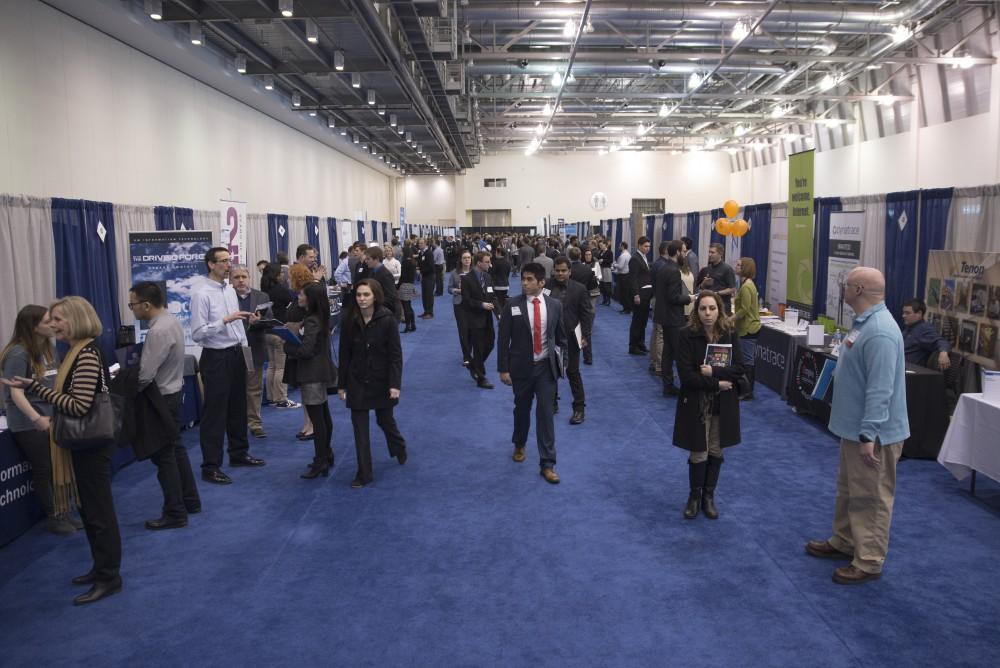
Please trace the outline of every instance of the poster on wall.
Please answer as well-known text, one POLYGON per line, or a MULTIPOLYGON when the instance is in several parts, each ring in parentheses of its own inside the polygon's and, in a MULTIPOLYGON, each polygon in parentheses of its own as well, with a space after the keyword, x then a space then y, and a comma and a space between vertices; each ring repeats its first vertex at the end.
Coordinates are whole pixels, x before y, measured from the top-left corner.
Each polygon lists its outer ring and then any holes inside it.
MULTIPOLYGON (((159 232, 129 232, 132 282, 151 281, 159 284, 166 295, 168 311, 178 319, 184 331, 186 346, 196 346, 191 337, 190 316, 190 296, 194 286, 203 279, 205 273, 204 256, 214 243, 211 231, 189 231, 179 230, 159 232)), ((144 340, 148 322, 136 321, 136 341, 140 343, 144 340)))
POLYGON ((221 234, 220 245, 226 246, 229 250, 233 264, 246 264, 243 251, 246 247, 246 231, 245 227, 246 217, 246 202, 226 200, 220 200, 220 220, 221 234))
POLYGON ((807 311, 812 311, 814 209, 813 205, 814 187, 814 149, 789 155, 787 270, 787 302, 807 311))
POLYGON ((834 319, 839 327, 850 328, 856 313, 844 301, 841 287, 844 283, 849 272, 860 264, 862 247, 862 233, 864 222, 864 212, 831 212, 827 288, 825 315, 834 319))
POLYGON ((787 253, 788 233, 788 224, 787 217, 774 215, 771 220, 766 301, 773 309, 777 309, 777 304, 786 302, 787 253))
POLYGON ((986 253, 943 251, 930 251, 925 295, 928 309, 926 318, 952 346, 953 350, 990 369, 1000 368, 1000 348, 997 344, 998 329, 1000 329, 1000 253, 986 253))

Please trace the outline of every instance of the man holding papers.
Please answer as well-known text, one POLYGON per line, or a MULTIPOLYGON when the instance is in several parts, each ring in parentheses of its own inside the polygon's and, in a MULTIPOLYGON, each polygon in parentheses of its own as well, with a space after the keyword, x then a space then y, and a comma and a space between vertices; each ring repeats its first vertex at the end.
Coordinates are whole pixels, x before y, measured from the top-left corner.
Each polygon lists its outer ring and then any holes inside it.
POLYGON ((562 319, 568 342, 566 372, 569 382, 573 399, 573 413, 569 423, 576 426, 585 420, 585 393, 580 368, 581 352, 589 345, 594 317, 594 311, 588 291, 584 285, 570 278, 571 268, 569 259, 564 255, 554 259, 553 280, 548 294, 562 303, 562 319))
POLYGON ((253 368, 248 367, 246 376, 247 420, 250 432, 255 438, 266 438, 266 433, 263 428, 261 417, 262 385, 266 358, 266 333, 271 327, 266 321, 274 321, 269 298, 264 292, 251 288, 248 268, 238 264, 230 269, 230 281, 237 295, 240 311, 255 313, 262 320, 251 325, 246 319, 242 321, 252 356, 253 368))

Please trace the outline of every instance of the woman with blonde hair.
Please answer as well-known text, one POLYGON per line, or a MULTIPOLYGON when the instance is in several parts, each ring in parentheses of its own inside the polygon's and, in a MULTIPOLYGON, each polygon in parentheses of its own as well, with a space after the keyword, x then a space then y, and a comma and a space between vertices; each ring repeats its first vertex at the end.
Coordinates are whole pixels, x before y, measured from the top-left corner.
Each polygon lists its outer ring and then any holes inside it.
MULTIPOLYGON (((121 540, 111 489, 111 459, 116 444, 110 443, 95 447, 69 450, 52 447, 56 507, 68 506, 68 494, 75 489, 94 563, 90 571, 73 579, 73 585, 93 585, 89 591, 73 599, 76 606, 92 603, 121 591, 123 582, 120 576, 121 540)), ((1 381, 9 387, 22 389, 53 405, 58 412, 78 418, 84 417, 94 408, 99 392, 107 391, 109 377, 97 339, 103 332, 103 326, 92 305, 82 297, 68 296, 52 304, 49 310, 52 329, 56 339, 69 345, 69 350, 61 364, 53 388, 46 387, 39 379, 19 376, 1 381)))
POLYGON ((740 399, 747 400, 752 400, 753 396, 756 338, 761 327, 759 295, 753 280, 756 274, 756 265, 754 259, 747 257, 743 257, 737 262, 736 271, 737 280, 740 284, 734 300, 734 319, 736 331, 740 338, 746 373, 749 383, 749 390, 740 399))

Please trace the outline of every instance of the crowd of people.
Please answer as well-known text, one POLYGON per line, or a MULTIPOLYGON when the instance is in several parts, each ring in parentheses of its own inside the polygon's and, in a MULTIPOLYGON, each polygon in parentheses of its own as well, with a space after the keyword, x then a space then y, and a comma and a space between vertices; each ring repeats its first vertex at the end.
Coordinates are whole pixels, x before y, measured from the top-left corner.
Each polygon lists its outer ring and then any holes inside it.
MULTIPOLYGON (((293 263, 282 257, 258 263, 260 289, 253 288, 249 268, 233 265, 227 248, 212 248, 205 256, 206 275, 191 297, 191 337, 201 347, 200 368, 204 403, 199 428, 201 480, 219 486, 234 482, 223 467, 266 466, 250 452, 251 438, 269 438, 261 414, 262 397, 277 408, 296 409, 287 388, 298 389, 304 423, 295 438, 313 441, 314 455, 301 478, 326 477, 335 464, 329 396, 337 395, 350 412, 358 468, 350 487, 361 488, 374 481, 369 428, 370 411, 384 434, 391 457, 405 465, 410 450, 393 414, 403 391, 401 335, 417 330, 413 301, 421 294, 423 320, 434 318, 435 296, 450 295, 459 343, 456 356, 478 388, 492 391, 488 361, 495 348, 498 379, 513 389, 512 461, 523 463, 533 410, 540 476, 557 485, 554 418, 559 409, 559 380, 566 376, 572 398, 571 426, 586 421, 586 395, 581 365, 594 364, 594 325, 598 312, 610 313, 614 297, 632 320, 620 354, 649 355, 649 371, 661 380, 663 397, 674 404, 673 444, 688 452, 689 489, 682 516, 719 518, 715 497, 726 448, 741 443, 740 403, 753 398, 754 341, 761 327, 754 260, 744 257, 730 267, 720 244, 711 244, 706 265, 699 268, 691 238, 663 241, 651 261, 651 240, 640 236, 633 254, 598 235, 586 239, 464 234, 458 237, 394 239, 383 246, 357 243, 341 254, 331 275, 308 243, 297 247, 293 263), (519 295, 508 297, 512 276, 520 280, 519 295)), ((86 416, 114 383, 97 340, 104 328, 92 306, 80 297, 66 297, 47 307, 32 305, 21 308, 11 340, 2 353, 4 399, 15 442, 32 465, 34 488, 46 512, 48 529, 63 535, 85 527, 93 559, 92 569, 72 582, 92 587, 73 601, 85 605, 121 590, 121 543, 111 490, 111 445, 69 449, 55 441, 54 415, 86 416), (64 342, 70 351, 58 361, 52 339, 64 342)), ((907 435, 903 351, 918 345, 948 354, 921 326, 904 337, 883 304, 884 280, 876 269, 858 268, 844 284, 845 300, 859 314, 838 366, 830 429, 842 439, 833 535, 805 546, 809 555, 850 561, 834 573, 835 582, 856 583, 879 577, 887 549, 897 458, 907 435)), ((153 461, 164 498, 160 516, 145 523, 149 530, 180 529, 202 508, 195 476, 180 434, 185 335, 157 283, 141 282, 130 288, 128 308, 145 326, 145 340, 127 399, 138 417, 130 435, 139 458, 153 461)), ((907 327, 914 330, 922 303, 908 302, 907 327)))

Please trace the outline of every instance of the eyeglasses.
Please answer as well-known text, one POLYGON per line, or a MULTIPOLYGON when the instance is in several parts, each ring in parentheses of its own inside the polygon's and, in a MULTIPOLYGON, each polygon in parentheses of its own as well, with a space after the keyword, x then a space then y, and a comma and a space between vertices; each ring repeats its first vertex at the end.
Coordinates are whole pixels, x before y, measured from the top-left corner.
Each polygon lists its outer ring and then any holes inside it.
POLYGON ((130 302, 126 304, 128 305, 127 306, 130 311, 134 310, 134 307, 141 304, 145 303, 147 302, 130 302))

